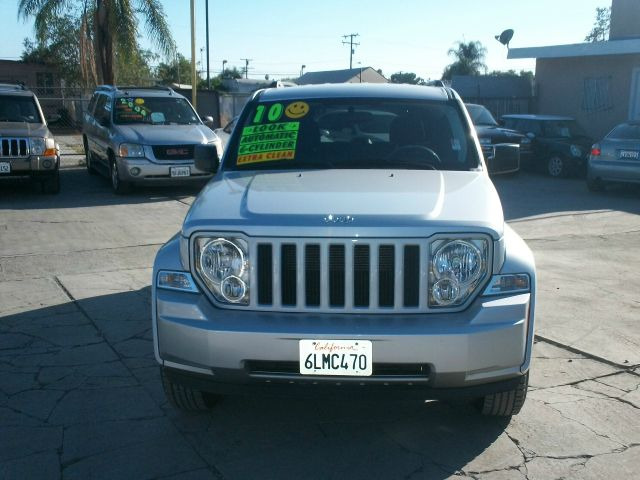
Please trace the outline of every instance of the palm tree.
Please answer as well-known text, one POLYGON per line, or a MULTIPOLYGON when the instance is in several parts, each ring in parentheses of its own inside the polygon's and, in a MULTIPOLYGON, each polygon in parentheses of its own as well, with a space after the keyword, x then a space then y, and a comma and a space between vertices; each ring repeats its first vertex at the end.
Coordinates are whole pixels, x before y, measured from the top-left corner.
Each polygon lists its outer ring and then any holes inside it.
POLYGON ((452 64, 448 65, 445 69, 442 78, 449 81, 454 74, 461 75, 479 75, 482 71, 486 71, 487 67, 484 61, 486 53, 486 48, 478 41, 471 41, 467 42, 457 42, 457 47, 449 49, 448 54, 456 59, 452 64))
POLYGON ((60 15, 70 7, 76 6, 84 26, 82 30, 86 37, 80 40, 81 44, 93 40, 93 55, 87 53, 83 57, 94 61, 97 78, 100 83, 115 84, 114 58, 116 54, 127 58, 138 50, 138 15, 144 20, 147 34, 152 41, 164 54, 168 55, 175 51, 175 45, 166 20, 162 5, 159 0, 19 0, 19 15, 23 18, 33 16, 36 35, 40 38, 44 38, 48 27, 48 21, 51 17, 60 15))

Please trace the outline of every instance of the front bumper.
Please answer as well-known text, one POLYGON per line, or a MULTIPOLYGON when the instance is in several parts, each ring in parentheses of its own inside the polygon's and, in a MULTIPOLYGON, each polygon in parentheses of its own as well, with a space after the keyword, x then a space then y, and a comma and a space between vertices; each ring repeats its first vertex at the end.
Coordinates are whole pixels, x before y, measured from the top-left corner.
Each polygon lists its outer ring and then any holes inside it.
POLYGON ((193 161, 174 161, 155 162, 145 158, 138 158, 116 157, 121 180, 128 182, 147 184, 157 184, 161 183, 178 184, 200 182, 210 179, 213 174, 199 170, 195 166, 193 161), (171 167, 189 167, 192 175, 184 177, 171 177, 171 167), (131 171, 134 168, 140 169, 138 175, 133 175, 131 171))
POLYGON ((636 161, 620 160, 597 160, 590 158, 588 165, 588 179, 593 180, 598 179, 609 182, 634 183, 640 183, 640 162, 636 161))
MULTIPOLYGON (((466 389, 516 379, 527 371, 532 339, 529 315, 531 297, 530 293, 501 297, 480 297, 463 312, 444 314, 338 314, 286 313, 227 310, 214 307, 205 295, 159 289, 153 287, 154 334, 157 360, 166 368, 189 375, 197 373, 198 382, 208 384, 203 390, 230 392, 281 386, 319 388, 329 386, 362 387, 416 391, 425 398, 435 396, 431 389, 466 389), (295 369, 299 359, 299 339, 365 339, 373 342, 374 375, 370 377, 328 377, 300 375, 295 369), (420 374, 411 373, 396 375, 376 374, 376 364, 387 367, 411 365, 415 373, 415 365, 423 366, 420 374)), ((497 391, 509 390, 502 385, 497 391)))
POLYGON ((41 177, 55 174, 59 167, 60 162, 58 156, 40 156, 32 155, 32 156, 20 158, 0 158, 0 162, 6 162, 10 164, 10 172, 0 174, 0 179, 7 178, 15 179, 33 177, 41 177))

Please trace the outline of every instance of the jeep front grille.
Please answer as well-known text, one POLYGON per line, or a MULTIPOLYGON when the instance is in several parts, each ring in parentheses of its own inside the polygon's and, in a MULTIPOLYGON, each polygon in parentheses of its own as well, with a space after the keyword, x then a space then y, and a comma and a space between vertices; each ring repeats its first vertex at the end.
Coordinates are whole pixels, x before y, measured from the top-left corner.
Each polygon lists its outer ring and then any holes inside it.
POLYGON ((270 239, 261 240, 256 239, 251 248, 251 256, 254 260, 251 276, 252 293, 251 306, 259 310, 356 311, 371 313, 395 312, 416 313, 427 309, 427 290, 428 242, 408 239, 364 239, 360 240, 330 239, 270 239))
POLYGON ((25 157, 29 156, 29 144, 28 139, 24 138, 12 138, 2 137, 0 140, 0 158, 13 157, 13 158, 20 157, 25 157))

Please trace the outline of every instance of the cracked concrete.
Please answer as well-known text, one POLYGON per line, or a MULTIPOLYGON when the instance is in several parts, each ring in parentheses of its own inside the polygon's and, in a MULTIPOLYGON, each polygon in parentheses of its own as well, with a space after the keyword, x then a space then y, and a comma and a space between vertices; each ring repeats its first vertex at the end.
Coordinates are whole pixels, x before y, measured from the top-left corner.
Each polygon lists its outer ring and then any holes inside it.
POLYGON ((577 180, 554 181, 524 174, 512 180, 496 179, 508 219, 532 244, 540 270, 538 332, 543 339, 534 345, 529 396, 521 413, 509 421, 481 418, 465 403, 366 402, 236 397, 226 398, 209 414, 189 415, 178 412, 166 403, 151 345, 149 284, 151 262, 158 246, 176 231, 192 195, 160 189, 142 190, 128 198, 112 196, 105 181, 69 167, 63 171, 63 193, 53 201, 15 189, 0 205, 0 255, 0 479, 150 478, 167 479, 395 478, 414 479, 635 479, 640 468, 640 378, 637 318, 637 260, 624 255, 635 244, 640 208, 632 193, 589 196, 577 180), (602 275, 613 261, 618 277, 602 275), (543 203, 545 198, 555 198, 555 204, 543 203))

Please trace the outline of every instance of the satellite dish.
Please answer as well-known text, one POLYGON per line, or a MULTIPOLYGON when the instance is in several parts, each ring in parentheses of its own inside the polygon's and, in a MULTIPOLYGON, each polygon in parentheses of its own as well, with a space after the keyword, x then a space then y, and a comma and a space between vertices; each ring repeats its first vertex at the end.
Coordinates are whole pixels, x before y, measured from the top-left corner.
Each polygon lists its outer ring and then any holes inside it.
POLYGON ((503 31, 500 35, 495 36, 496 40, 497 40, 501 43, 509 48, 509 44, 514 34, 514 30, 512 29, 508 29, 503 31))

